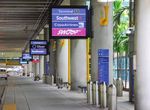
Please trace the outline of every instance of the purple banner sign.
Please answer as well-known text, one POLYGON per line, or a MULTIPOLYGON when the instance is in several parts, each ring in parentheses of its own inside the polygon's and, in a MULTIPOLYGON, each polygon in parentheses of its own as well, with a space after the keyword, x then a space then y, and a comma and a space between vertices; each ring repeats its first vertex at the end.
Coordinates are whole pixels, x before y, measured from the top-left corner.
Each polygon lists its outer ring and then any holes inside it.
POLYGON ((63 8, 62 7, 60 8, 52 8, 52 18, 51 29, 52 27, 51 32, 51 36, 56 38, 60 37, 64 38, 62 37, 70 37, 68 38, 75 37, 80 38, 80 37, 84 38, 85 37, 86 39, 87 35, 87 28, 86 30, 87 24, 86 25, 87 21, 87 8, 85 7, 79 8, 75 7, 75 8, 70 7, 66 8, 67 7, 63 8))
POLYGON ((73 28, 74 29, 70 28, 71 29, 67 28, 69 29, 65 28, 60 28, 62 29, 57 28, 53 28, 52 30, 52 34, 55 36, 86 36, 86 29, 85 28, 81 29, 77 29, 73 28))

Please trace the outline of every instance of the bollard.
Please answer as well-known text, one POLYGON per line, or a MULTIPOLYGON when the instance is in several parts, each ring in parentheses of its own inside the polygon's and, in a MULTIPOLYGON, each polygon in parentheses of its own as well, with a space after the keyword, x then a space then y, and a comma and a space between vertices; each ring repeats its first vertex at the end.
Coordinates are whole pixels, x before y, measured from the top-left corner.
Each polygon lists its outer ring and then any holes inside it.
POLYGON ((52 80, 51 85, 54 85, 54 76, 52 74, 51 78, 52 76, 52 80))
POLYGON ((116 80, 116 84, 117 94, 118 97, 122 97, 123 95, 123 83, 121 79, 122 78, 120 78, 116 80))
POLYGON ((106 83, 104 82, 100 84, 100 107, 102 108, 106 108, 107 100, 106 86, 106 83))
POLYGON ((117 102, 116 89, 115 84, 114 86, 113 84, 109 86, 108 91, 108 110, 117 110, 117 102))
POLYGON ((87 85, 87 103, 90 104, 90 82, 88 82, 87 85))
POLYGON ((96 99, 96 106, 99 107, 99 90, 98 81, 96 81, 96 86, 95 84, 96 88, 96 97, 95 95, 96 99))
POLYGON ((90 98, 90 104, 93 104, 92 91, 92 87, 93 83, 91 81, 90 83, 90 92, 89 90, 90 98))
POLYGON ((92 95, 93 105, 96 105, 96 82, 93 82, 92 91, 92 95))
POLYGON ((93 104, 92 97, 92 87, 93 83, 92 82, 88 82, 87 87, 87 100, 88 104, 93 104))
POLYGON ((46 76, 47 75, 43 74, 43 79, 42 77, 43 81, 42 79, 43 83, 47 84, 46 83, 46 76))

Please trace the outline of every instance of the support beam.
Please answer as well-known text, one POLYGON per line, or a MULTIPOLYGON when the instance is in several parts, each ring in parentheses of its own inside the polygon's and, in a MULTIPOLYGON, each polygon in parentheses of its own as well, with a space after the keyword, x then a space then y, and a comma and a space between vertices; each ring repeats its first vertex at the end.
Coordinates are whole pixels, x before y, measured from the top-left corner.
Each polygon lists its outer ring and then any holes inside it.
POLYGON ((150 74, 150 49, 149 51, 150 43, 150 30, 149 32, 150 26, 150 7, 149 5, 150 1, 148 0, 138 0, 134 1, 136 2, 136 25, 135 23, 136 29, 136 41, 137 63, 137 73, 135 74, 136 82, 136 88, 135 93, 136 91, 135 106, 135 110, 149 110, 150 108, 149 100, 150 98, 150 80, 149 82, 150 74))
MULTIPOLYGON (((106 4, 107 3, 98 3, 97 0, 93 0, 91 1, 92 3, 93 13, 92 17, 93 33, 93 37, 91 41, 92 44, 91 51, 92 49, 91 54, 91 75, 92 81, 97 81, 98 79, 98 49, 109 49, 109 83, 112 84, 113 82, 113 3, 111 2, 108 3, 109 8, 108 19, 108 25, 104 26, 100 25, 100 18, 102 17, 100 12, 102 11, 102 10, 106 4)), ((104 15, 104 12, 103 13, 104 15)))
MULTIPOLYGON (((71 40, 71 89, 74 90, 78 90, 80 85, 80 87, 86 87, 87 85, 87 74, 88 70, 87 67, 88 69, 87 63, 88 59, 87 58, 87 42, 84 38, 83 40, 71 40)), ((86 0, 70 0, 70 4, 73 5, 79 6, 81 5, 85 6, 86 4, 86 0)))

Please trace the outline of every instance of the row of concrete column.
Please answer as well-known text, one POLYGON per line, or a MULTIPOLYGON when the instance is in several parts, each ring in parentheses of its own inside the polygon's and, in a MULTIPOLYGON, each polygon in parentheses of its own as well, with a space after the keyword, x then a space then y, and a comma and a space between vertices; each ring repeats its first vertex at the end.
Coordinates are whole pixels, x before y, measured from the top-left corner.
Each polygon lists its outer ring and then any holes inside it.
MULTIPOLYGON (((54 75, 56 79, 58 78, 62 78, 64 82, 71 82, 71 88, 73 89, 77 89, 79 85, 80 86, 86 86, 88 80, 87 75, 88 71, 87 66, 87 56, 88 54, 86 48, 87 50, 87 41, 85 40, 64 40, 64 46, 60 45, 61 40, 57 40, 56 46, 56 48, 54 44, 50 45, 50 55, 47 57, 40 57, 40 63, 35 64, 29 63, 28 66, 28 72, 33 72, 36 74, 35 75, 40 73, 41 78, 44 73, 45 75, 45 63, 49 61, 50 71, 49 70, 49 75, 54 75)), ((136 83, 136 100, 135 98, 136 104, 136 110, 148 110, 150 109, 150 105, 148 102, 150 98, 150 93, 149 95, 150 89, 150 85, 149 81, 150 75, 150 68, 149 70, 150 64, 150 52, 148 49, 149 45, 150 46, 149 40, 150 30, 149 32, 150 26, 149 24, 150 20, 149 21, 150 17, 149 11, 150 13, 149 1, 147 0, 137 0, 136 8, 137 12, 136 17, 137 18, 136 23, 136 44, 137 64, 136 83), (144 9, 144 14, 143 12, 144 9)), ((108 22, 108 26, 102 26, 99 24, 100 18, 100 11, 105 4, 106 3, 99 3, 98 4, 96 0, 91 0, 93 9, 92 22, 93 26, 92 26, 91 30, 93 30, 93 35, 91 41, 91 80, 93 81, 97 81, 98 79, 98 58, 97 53, 98 49, 109 49, 110 53, 109 58, 109 83, 111 84, 113 80, 113 25, 113 20, 112 9, 113 11, 112 3, 108 3, 109 7, 109 13, 108 17, 109 21, 108 22)), ((63 4, 66 5, 82 5, 86 4, 86 0, 64 0, 63 4)), ((53 43, 56 41, 52 39, 53 43)))
MULTIPOLYGON (((61 45, 57 44, 57 70, 58 76, 62 78, 64 82, 69 82, 68 80, 71 80, 71 88, 74 89, 78 89, 78 86, 86 86, 89 78, 86 78, 90 76, 88 73, 87 64, 89 67, 88 63, 88 59, 87 58, 89 54, 87 48, 87 40, 70 40, 72 41, 65 40, 65 46, 61 47, 61 45), (70 52, 70 64, 68 64, 68 52, 70 52), (70 65, 69 67, 71 68, 70 73, 68 72, 68 65, 70 65), (70 48, 71 50, 68 49, 68 42, 70 42, 70 48), (68 73, 71 75, 72 76, 68 79, 68 73)), ((112 8, 112 3, 109 3, 109 21, 108 26, 100 26, 100 22, 99 24, 100 18, 100 10, 104 7, 105 3, 99 3, 96 1, 91 1, 92 3, 93 11, 93 15, 91 15, 93 20, 93 25, 91 28, 92 31, 93 29, 93 37, 91 40, 91 65, 91 80, 93 81, 97 81, 98 79, 98 49, 109 49, 110 54, 109 55, 109 73, 110 85, 113 81, 113 27, 112 8)), ((84 0, 64 0, 63 5, 86 5, 88 1, 84 0)))
MULTIPOLYGON (((88 40, 85 39, 81 40, 57 40, 55 45, 55 40, 51 40, 49 50, 50 54, 47 56, 40 56, 40 62, 35 64, 30 62, 28 65, 28 72, 32 72, 35 73, 35 76, 38 75, 42 78, 46 71, 46 64, 49 60, 49 72, 47 76, 55 76, 55 80, 57 83, 57 79, 61 78, 63 82, 69 82, 71 85, 71 89, 73 90, 77 90, 79 85, 80 86, 86 86, 89 80, 96 81, 98 80, 98 54, 97 56, 98 49, 109 49, 110 53, 109 60, 110 60, 109 67, 109 75, 110 83, 112 83, 113 74, 112 73, 112 53, 113 53, 112 49, 113 45, 112 16, 112 3, 109 4, 110 8, 108 9, 110 10, 109 15, 109 22, 108 26, 100 26, 99 22, 100 16, 100 9, 106 4, 101 4, 96 1, 92 1, 93 11, 94 12, 93 17, 93 25, 90 30, 93 30, 93 37, 91 40, 91 46, 92 50, 91 61, 92 61, 91 66, 91 76, 89 73, 89 63, 88 59, 89 55, 88 40), (92 76, 91 77, 91 78, 88 77, 92 76)), ((63 0, 65 1, 61 4, 64 5, 86 5, 87 1, 85 0, 63 0)), ((44 31, 38 37, 38 39, 43 40, 48 40, 49 36, 48 31, 48 27, 44 29, 44 31)))

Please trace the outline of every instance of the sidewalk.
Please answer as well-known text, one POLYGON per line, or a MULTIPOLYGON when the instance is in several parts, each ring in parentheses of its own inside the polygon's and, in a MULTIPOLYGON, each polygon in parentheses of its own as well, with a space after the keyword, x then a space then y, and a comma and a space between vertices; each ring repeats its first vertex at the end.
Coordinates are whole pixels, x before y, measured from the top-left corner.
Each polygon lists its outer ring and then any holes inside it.
MULTIPOLYGON (((104 109, 97 108, 94 106, 88 105, 87 102, 86 98, 86 94, 78 93, 80 92, 69 91, 65 89, 57 89, 57 87, 54 87, 49 85, 43 84, 40 82, 35 82, 30 79, 24 78, 12 78, 8 79, 8 85, 5 91, 5 94, 3 104, 6 105, 11 104, 16 105, 16 109, 19 110, 102 110, 104 109)), ((128 103, 126 103, 126 98, 118 98, 118 110, 134 110, 130 104, 128 103)))

